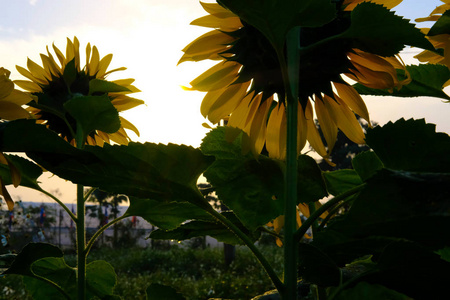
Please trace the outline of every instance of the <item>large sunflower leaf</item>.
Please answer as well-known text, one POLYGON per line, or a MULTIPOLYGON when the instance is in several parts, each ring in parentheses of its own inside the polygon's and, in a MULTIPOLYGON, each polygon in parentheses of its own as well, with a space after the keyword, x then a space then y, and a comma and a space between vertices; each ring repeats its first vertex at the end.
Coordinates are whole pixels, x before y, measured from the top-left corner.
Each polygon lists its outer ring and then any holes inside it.
POLYGON ((367 131, 366 138, 366 142, 375 152, 386 168, 398 170, 422 172, 443 172, 448 173, 450 169, 450 136, 444 133, 435 133, 435 124, 428 124, 423 120, 408 120, 400 119, 394 123, 390 122, 382 127, 376 127, 367 131))
POLYGON ((450 226, 450 207, 448 187, 450 183, 450 174, 430 173, 416 173, 383 169, 375 174, 366 182, 366 186, 356 197, 348 213, 328 224, 325 230, 316 234, 313 244, 341 264, 348 263, 352 260, 363 255, 373 255, 385 247, 391 239, 401 239, 413 241, 433 250, 437 250, 450 245, 450 240, 441 238, 449 234, 447 230, 450 226))
POLYGON ((83 151, 73 147, 44 126, 27 121, 10 122, 6 127, 0 128, 0 151, 26 152, 28 156, 46 169, 67 180, 87 186, 93 186, 109 192, 134 196, 138 198, 169 202, 175 201, 195 203, 202 206, 206 205, 205 200, 196 187, 197 180, 201 174, 211 163, 212 159, 203 155, 200 150, 188 146, 171 144, 167 145, 147 143, 131 143, 127 146, 116 146, 105 145, 105 147, 87 146, 83 151))
MULTIPOLYGON (((40 189, 37 179, 43 174, 42 168, 35 164, 31 161, 19 156, 13 155, 5 155, 8 159, 21 174, 21 180, 20 185, 26 187, 38 190, 40 189)), ((13 184, 11 176, 11 171, 8 165, 0 164, 0 175, 2 182, 6 185, 13 184)))
MULTIPOLYGON (((32 270, 35 275, 49 280, 57 285, 72 299, 77 299, 76 269, 71 267, 66 264, 63 258, 49 257, 36 261, 32 266, 32 270)), ((86 267, 86 299, 93 299, 97 297, 102 299, 107 296, 111 296, 117 279, 113 267, 105 261, 95 261, 90 263, 86 267)), ((46 284, 41 280, 36 277, 30 277, 26 276, 24 282, 28 291, 32 294, 35 299, 61 299, 61 293, 58 289, 51 285, 46 284), (45 288, 42 287, 44 283, 45 288)))
POLYGON ((156 200, 146 199, 138 199, 130 196, 130 205, 125 214, 125 216, 139 216, 143 218, 148 222, 156 226, 161 229, 168 230, 172 230, 180 226, 184 222, 191 219, 200 220, 212 220, 212 217, 203 210, 192 204, 187 202, 161 202, 156 200))
MULTIPOLYGON (((184 224, 173 230, 165 230, 159 229, 151 232, 150 239, 176 240, 179 241, 201 236, 210 236, 221 242, 234 245, 243 244, 242 240, 229 230, 226 226, 221 223, 215 222, 213 220, 207 221, 200 221, 196 220, 184 224)), ((255 242, 260 238, 260 231, 249 232, 236 217, 232 212, 226 212, 222 213, 226 218, 232 222, 251 238, 255 242)))
POLYGON ((99 260, 88 263, 86 267, 86 282, 87 298, 89 299, 95 297, 103 299, 103 297, 112 295, 115 286, 117 281, 117 277, 114 268, 108 262, 99 260))
POLYGON ((450 10, 447 10, 435 23, 431 28, 427 35, 429 36, 433 36, 441 34, 449 34, 450 32, 450 10))
POLYGON ((244 0, 219 0, 218 2, 233 12, 246 22, 258 29, 278 50, 282 50, 288 32, 293 28, 297 26, 310 27, 317 27, 325 24, 329 22, 335 17, 336 11, 335 5, 328 0, 307 0, 303 1, 289 0, 274 0, 266 1, 244 0))
POLYGON ((67 265, 62 257, 48 257, 37 261, 32 264, 31 268, 35 276, 31 277, 27 276, 23 278, 27 291, 32 295, 34 299, 58 299, 63 298, 61 292, 54 286, 43 282, 39 277, 44 278, 52 282, 62 290, 72 299, 77 299, 76 272, 75 268, 73 268, 67 265))
POLYGON ((16 257, 14 261, 8 270, 5 271, 1 274, 15 274, 20 275, 33 276, 33 273, 31 269, 31 265, 35 262, 43 258, 50 257, 62 257, 63 253, 61 249, 53 245, 45 243, 30 243, 26 245, 16 257))
POLYGON ((120 129, 121 124, 118 111, 115 108, 107 94, 102 96, 86 96, 73 98, 65 103, 64 107, 67 111, 77 122, 77 130, 81 129, 85 137, 95 130, 99 130, 108 133, 114 133, 120 129))
POLYGON ((396 15, 382 5, 375 4, 370 2, 363 2, 354 8, 351 14, 351 25, 345 32, 339 35, 340 38, 346 38, 351 39, 353 48, 357 48, 364 51, 384 56, 393 56, 403 49, 405 45, 408 45, 430 50, 434 50, 434 48, 421 31, 417 28, 408 20, 396 15))
MULTIPOLYGON (((372 89, 358 83, 352 86, 361 94, 364 95, 391 96, 402 97, 417 97, 424 96, 435 97, 450 100, 450 97, 443 91, 444 85, 450 78, 450 70, 445 65, 429 64, 422 64, 418 65, 414 65, 406 66, 406 69, 409 73, 411 77, 411 81, 408 85, 404 86, 399 89, 395 88, 392 92, 387 89, 372 89)), ((404 71, 398 71, 399 80, 406 79, 404 71)))
POLYGON ((331 171, 323 172, 323 174, 328 190, 331 194, 336 196, 345 192, 362 184, 362 180, 358 174, 355 170, 345 169, 341 169, 343 170, 331 171))
MULTIPOLYGON (((208 169, 204 175, 215 188, 218 196, 237 216, 246 227, 253 230, 265 224, 283 213, 283 200, 284 186, 283 163, 263 156, 255 158, 252 154, 242 155, 241 141, 240 137, 232 143, 227 142, 225 138, 226 128, 219 128, 210 132, 203 141, 201 148, 204 154, 216 156, 216 160, 208 169)), ((319 168, 312 158, 305 156, 300 156, 298 166, 298 202, 304 203, 317 201, 328 194, 319 168)))

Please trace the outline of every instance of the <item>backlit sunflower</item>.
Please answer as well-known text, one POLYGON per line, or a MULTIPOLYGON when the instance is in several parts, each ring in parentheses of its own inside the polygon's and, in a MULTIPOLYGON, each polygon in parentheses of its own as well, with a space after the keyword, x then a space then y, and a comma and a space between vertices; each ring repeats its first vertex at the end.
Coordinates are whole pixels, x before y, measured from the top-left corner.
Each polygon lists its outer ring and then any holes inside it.
MULTIPOLYGON (((436 34, 431 35, 430 28, 425 28, 421 29, 428 36, 426 36, 433 45, 441 53, 427 50, 422 51, 421 53, 415 56, 418 60, 422 62, 426 62, 434 64, 443 64, 450 68, 450 32, 446 33, 436 34)), ((450 2, 447 0, 440 0, 445 3, 435 8, 428 17, 416 19, 417 22, 432 21, 438 21, 446 11, 450 9, 450 2)), ((450 84, 450 81, 443 85, 446 86, 450 84)))
MULTIPOLYGON (((33 99, 27 94, 14 88, 14 83, 9 79, 10 71, 0 67, 0 122, 24 118, 28 118, 32 115, 24 108, 22 106, 30 102, 33 99)), ((21 174, 13 164, 8 159, 4 154, 0 152, 0 163, 9 166, 12 182, 17 187, 21 180, 21 174)), ((14 203, 9 194, 1 177, 0 178, 0 194, 5 200, 9 209, 12 210, 14 206, 14 203)))
MULTIPOLYGON (((214 124, 223 119, 228 119, 228 126, 240 129, 247 133, 251 150, 256 154, 265 149, 271 157, 284 160, 286 151, 286 131, 285 92, 277 56, 268 40, 256 29, 225 8, 216 3, 201 3, 209 15, 195 20, 191 24, 215 29, 196 39, 183 49, 184 54, 179 62, 189 61, 216 60, 218 63, 192 81, 190 89, 207 92, 201 106, 201 114, 214 124)), ((395 57, 383 57, 352 48, 346 43, 341 43, 333 47, 325 47, 302 53, 300 69, 300 85, 298 120, 298 152, 303 148, 307 140, 320 155, 327 158, 332 150, 339 128, 353 141, 360 144, 364 143, 364 134, 355 114, 360 116, 370 123, 369 114, 364 102, 356 90, 343 79, 344 75, 355 81, 371 88, 386 89, 400 88, 409 81, 398 81, 396 68, 405 70, 404 64, 395 57), (315 115, 319 121, 327 143, 327 149, 323 144, 314 122, 315 115)), ((340 17, 320 28, 302 28, 301 40, 304 47, 345 31, 349 25, 349 11, 364 0, 346 0, 338 6, 340 17)), ((392 8, 402 0, 377 0, 373 2, 392 8)), ((229 137, 233 138, 233 131, 229 131, 229 137)))
MULTIPOLYGON (((123 67, 107 71, 109 65, 112 59, 112 53, 100 58, 99 52, 96 46, 92 46, 88 43, 86 47, 86 61, 83 68, 81 64, 78 39, 74 37, 73 41, 68 38, 65 56, 54 44, 53 49, 57 59, 56 61, 47 46, 47 55, 41 53, 42 67, 28 58, 26 69, 17 65, 17 71, 30 80, 15 80, 16 84, 32 94, 35 99, 28 103, 30 110, 40 122, 44 124, 70 142, 74 143, 73 133, 76 129, 76 124, 74 119, 64 111, 64 103, 75 97, 88 96, 92 80, 97 79, 104 80, 110 73, 127 69, 123 67)), ((116 109, 120 112, 145 103, 141 100, 129 97, 130 93, 140 92, 137 88, 132 85, 134 78, 111 81, 126 91, 118 92, 114 87, 103 89, 105 92, 96 92, 95 96, 107 95, 116 109)), ((106 133, 98 130, 90 134, 87 138, 87 144, 103 146, 104 142, 110 143, 111 141, 121 144, 128 144, 130 139, 124 129, 129 129, 139 135, 137 128, 124 118, 120 117, 121 125, 120 129, 114 133, 106 133)))

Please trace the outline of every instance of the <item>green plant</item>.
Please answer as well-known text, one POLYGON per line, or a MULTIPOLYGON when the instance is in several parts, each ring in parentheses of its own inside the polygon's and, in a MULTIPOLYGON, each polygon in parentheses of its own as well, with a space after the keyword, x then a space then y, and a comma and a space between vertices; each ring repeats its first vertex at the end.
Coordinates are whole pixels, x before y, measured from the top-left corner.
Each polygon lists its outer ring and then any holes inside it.
MULTIPOLYGON (((227 27, 234 31, 216 30, 213 40, 201 38, 185 48, 182 60, 220 59, 220 63, 192 81, 192 88, 208 92, 202 105, 202 113, 215 123, 230 116, 227 128, 218 127, 207 134, 200 148, 170 144, 134 143, 101 147, 84 144, 99 130, 113 132, 121 127, 106 95, 89 111, 84 106, 94 103, 91 95, 79 98, 76 94, 63 106, 70 132, 55 133, 50 128, 30 120, 17 120, 0 124, 0 150, 7 152, 23 152, 33 161, 6 155, 10 163, 1 165, 2 182, 13 184, 11 163, 21 172, 23 185, 40 190, 36 180, 41 171, 38 165, 63 178, 78 184, 78 216, 70 215, 77 222, 77 270, 67 266, 59 249, 48 244, 31 244, 25 247, 5 274, 23 274, 28 289, 38 298, 62 295, 67 298, 113 297, 116 276, 111 265, 103 261, 86 262, 87 256, 96 238, 109 226, 128 216, 140 216, 158 228, 150 237, 155 240, 183 240, 208 235, 226 243, 247 246, 262 266, 277 291, 270 291, 283 299, 362 299, 398 298, 437 299, 446 293, 450 274, 448 230, 450 224, 449 205, 450 136, 435 132, 435 126, 422 120, 400 120, 370 129, 365 136, 354 113, 369 121, 367 110, 359 94, 390 95, 403 97, 432 96, 450 100, 442 90, 450 78, 448 66, 435 64, 405 66, 395 57, 406 44, 421 48, 445 61, 445 49, 429 42, 438 35, 448 34, 448 13, 444 14, 426 36, 412 24, 389 9, 395 6, 395 1, 377 1, 386 5, 356 0, 276 1, 222 0, 215 4, 202 4, 211 15, 195 22, 206 26, 227 27), (82 186, 91 186, 112 193, 129 195, 130 206, 123 216, 102 227, 89 242, 85 243, 84 219, 85 199, 82 186), (314 159, 299 152, 308 140, 322 157, 328 159, 339 128, 353 141, 367 144, 372 150, 358 154, 352 161, 353 169, 322 172, 314 159), (274 263, 255 244, 262 232, 269 233, 283 243, 283 276, 278 272, 279 262, 274 263), (228 211, 217 211, 196 185, 202 173, 228 211), (323 146, 313 120, 313 104, 329 148, 323 146), (211 49, 202 47, 217 39, 221 41, 219 47, 211 49), (346 75, 358 82, 352 87, 342 79, 346 75), (65 141, 69 133, 75 141, 76 148, 65 141), (53 289, 38 289, 43 280, 53 289), (274 232, 265 226, 273 220, 274 232), (350 207, 348 211, 340 211, 343 205, 350 207), (319 200, 330 197, 320 205, 319 200)), ((147 299, 183 299, 182 295, 162 282, 150 284, 146 290, 147 299)), ((93 79, 89 95, 124 90, 115 85, 93 79)), ((62 74, 65 80, 73 80, 70 69, 62 74)), ((193 266, 194 272, 200 272, 202 266, 193 266)))

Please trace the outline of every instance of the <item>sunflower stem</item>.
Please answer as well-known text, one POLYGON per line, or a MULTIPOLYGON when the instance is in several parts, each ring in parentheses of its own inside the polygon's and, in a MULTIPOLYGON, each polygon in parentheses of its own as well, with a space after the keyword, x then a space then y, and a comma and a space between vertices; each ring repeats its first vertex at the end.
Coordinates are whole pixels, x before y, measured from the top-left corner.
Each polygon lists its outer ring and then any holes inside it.
POLYGON ((79 300, 84 300, 86 292, 86 256, 85 248, 86 244, 85 223, 85 207, 83 189, 83 185, 77 184, 77 219, 76 223, 77 239, 77 275, 78 297, 79 300))
POLYGON ((298 109, 299 73, 299 67, 300 59, 299 55, 300 39, 300 27, 295 27, 287 34, 287 60, 285 60, 282 50, 277 51, 283 76, 283 80, 285 85, 286 97, 287 133, 286 148, 285 192, 285 222, 284 229, 285 233, 284 242, 284 282, 285 288, 282 293, 282 299, 297 299, 297 262, 298 258, 297 243, 295 239, 297 206, 297 163, 298 151, 297 147, 298 109))

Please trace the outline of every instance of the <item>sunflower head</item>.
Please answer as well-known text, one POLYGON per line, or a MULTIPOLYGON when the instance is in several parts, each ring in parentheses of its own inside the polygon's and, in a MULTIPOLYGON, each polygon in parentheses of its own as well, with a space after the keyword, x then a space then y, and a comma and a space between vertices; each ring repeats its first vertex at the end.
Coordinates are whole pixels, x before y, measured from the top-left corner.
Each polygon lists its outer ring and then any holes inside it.
MULTIPOLYGON (((450 8, 450 3, 440 0, 445 3, 437 7, 432 11, 428 17, 416 19, 417 22, 432 21, 436 22, 432 28, 422 28, 422 31, 426 34, 428 39, 432 43, 436 50, 437 51, 433 51, 425 50, 414 57, 422 62, 432 63, 433 64, 443 64, 450 68, 450 51, 448 50, 450 45, 450 33, 447 26, 443 26, 439 23, 445 24, 448 17, 449 17, 450 13, 446 13, 450 8)), ((448 82, 443 86, 447 86, 450 82, 448 82)))
MULTIPOLYGON (((27 68, 17 66, 18 72, 29 80, 15 80, 16 84, 27 91, 33 96, 33 100, 28 103, 30 112, 34 114, 39 121, 68 141, 73 143, 77 125, 76 119, 70 112, 67 105, 71 100, 82 97, 87 101, 94 102, 107 97, 116 110, 120 112, 142 104, 143 101, 127 96, 132 93, 140 91, 132 85, 135 79, 126 79, 111 81, 105 79, 110 73, 126 69, 124 67, 108 71, 108 67, 112 59, 112 53, 100 58, 99 52, 96 46, 92 46, 88 43, 86 47, 86 60, 83 67, 80 59, 79 42, 75 36, 73 40, 67 39, 66 51, 64 55, 54 44, 53 48, 56 60, 47 47, 47 54, 40 54, 42 67, 28 58, 27 68)), ((139 135, 137 128, 132 124, 120 116, 120 125, 117 129, 104 131, 96 129, 86 135, 86 143, 93 145, 102 145, 111 141, 121 144, 127 144, 130 140, 124 129, 129 129, 139 135)), ((88 103, 92 106, 96 103, 88 103)))
MULTIPOLYGON (((219 4, 213 3, 202 3, 203 8, 210 14, 192 22, 192 24, 214 29, 195 40, 183 49, 184 54, 180 61, 199 61, 209 59, 219 62, 191 82, 192 89, 207 92, 201 106, 201 113, 214 124, 223 119, 228 119, 228 126, 240 129, 249 137, 250 148, 256 155, 266 150, 269 156, 281 160, 285 159, 286 139, 286 131, 285 90, 278 56, 268 39, 258 30, 219 4)), ((330 22, 320 27, 302 28, 300 38, 302 46, 300 50, 299 82, 298 141, 297 146, 299 153, 307 141, 324 159, 329 156, 335 142, 338 130, 342 131, 353 141, 360 144, 364 142, 364 132, 357 119, 356 114, 370 123, 369 114, 363 100, 353 87, 346 82, 346 77, 369 87, 392 90, 408 83, 408 80, 399 81, 397 75, 399 69, 407 74, 404 64, 396 57, 384 57, 358 49, 347 39, 334 40, 332 44, 325 44, 330 40, 346 31, 351 25, 351 10, 365 0, 346 0, 336 2, 337 16, 330 22), (314 122, 316 116, 326 137, 327 147, 323 144, 314 122)), ((402 0, 372 0, 390 9, 402 0)), ((231 138, 238 131, 232 131, 231 138)))

